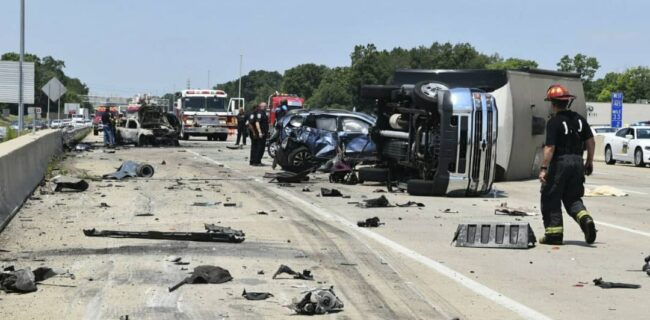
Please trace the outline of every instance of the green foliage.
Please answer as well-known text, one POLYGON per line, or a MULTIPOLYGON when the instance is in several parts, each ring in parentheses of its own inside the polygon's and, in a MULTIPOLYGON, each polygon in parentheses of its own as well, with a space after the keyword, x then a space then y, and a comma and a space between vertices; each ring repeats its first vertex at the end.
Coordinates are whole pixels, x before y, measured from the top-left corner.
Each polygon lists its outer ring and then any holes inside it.
POLYGON ((338 67, 330 70, 326 73, 312 97, 305 102, 311 108, 315 107, 322 108, 352 109, 353 96, 351 90, 351 69, 348 67, 338 67))
POLYGON ((609 73, 602 79, 595 81, 594 86, 594 91, 597 92, 596 99, 598 101, 604 102, 611 101, 611 94, 614 92, 623 92, 624 96, 624 101, 633 103, 642 99, 650 99, 650 68, 641 66, 637 67, 631 68, 622 73, 609 73))
POLYGON ((537 61, 529 60, 514 58, 503 59, 497 55, 495 55, 494 58, 496 61, 486 65, 486 69, 505 70, 533 69, 538 67, 537 61))
MULTIPOLYGON (((247 109, 261 102, 266 102, 269 96, 275 92, 278 91, 281 86, 282 80, 280 73, 261 70, 254 70, 242 77, 242 96, 246 101, 247 109)), ((223 90, 231 97, 237 97, 239 81, 240 80, 237 79, 215 86, 215 89, 223 90)))
POLYGON ((308 100, 312 95, 321 82, 322 78, 329 69, 325 65, 307 64, 302 64, 285 71, 282 82, 282 92, 291 94, 295 94, 308 100))
POLYGON ((591 82, 593 79, 597 70, 600 68, 600 65, 595 57, 589 57, 583 54, 578 53, 572 58, 567 55, 564 55, 557 64, 558 68, 558 71, 571 72, 575 72, 580 74, 583 81, 586 82, 591 82))
POLYGON ((6 133, 4 137, 3 142, 5 142, 16 138, 20 136, 19 132, 17 130, 13 129, 10 127, 6 127, 6 133))
MULTIPOLYGON (((49 56, 41 58, 33 54, 25 54, 25 62, 35 62, 35 101, 34 106, 41 107, 45 112, 47 105, 47 97, 40 89, 53 77, 57 77, 67 89, 66 94, 61 99, 61 107, 63 107, 65 102, 71 102, 80 103, 82 95, 87 95, 89 90, 87 86, 77 78, 71 78, 66 75, 63 70, 65 67, 65 62, 49 56)), ((0 60, 5 61, 19 61, 19 53, 10 52, 2 55, 0 60)), ((9 104, 10 108, 12 109, 12 113, 17 114, 17 104, 9 104)), ((57 112, 57 104, 51 104, 50 107, 51 112, 57 112)))

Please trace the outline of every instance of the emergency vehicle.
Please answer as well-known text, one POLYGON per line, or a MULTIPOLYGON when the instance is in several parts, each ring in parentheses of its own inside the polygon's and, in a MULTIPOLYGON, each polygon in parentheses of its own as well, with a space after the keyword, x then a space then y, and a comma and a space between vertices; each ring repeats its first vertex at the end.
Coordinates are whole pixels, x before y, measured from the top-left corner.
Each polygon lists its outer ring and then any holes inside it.
POLYGON ((99 106, 95 109, 95 113, 92 122, 93 130, 93 134, 97 136, 99 131, 103 131, 103 125, 101 119, 102 115, 106 112, 110 112, 111 113, 117 118, 119 114, 119 110, 118 106, 112 105, 107 105, 103 106, 99 106))
POLYGON ((288 104, 288 108, 287 112, 291 110, 303 108, 304 98, 298 97, 297 95, 276 92, 276 93, 272 94, 268 99, 269 113, 269 123, 274 124, 276 120, 275 118, 276 110, 280 105, 283 100, 287 100, 288 104))
POLYGON ((203 136, 207 137, 208 141, 225 141, 230 133, 236 132, 237 124, 237 120, 234 112, 227 101, 227 93, 221 90, 214 90, 188 89, 177 93, 177 101, 175 104, 175 112, 182 125, 181 132, 181 136, 183 140, 188 140, 190 136, 203 136))

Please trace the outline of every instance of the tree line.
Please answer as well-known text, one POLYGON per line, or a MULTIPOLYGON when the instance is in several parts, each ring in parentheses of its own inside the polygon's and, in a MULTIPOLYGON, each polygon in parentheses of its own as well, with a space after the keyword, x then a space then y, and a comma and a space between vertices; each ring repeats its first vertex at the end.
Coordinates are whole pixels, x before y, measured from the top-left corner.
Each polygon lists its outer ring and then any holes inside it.
MULTIPOLYGON (((65 102, 74 103, 82 103, 82 95, 87 95, 89 91, 87 85, 77 78, 69 77, 63 70, 65 67, 65 61, 57 59, 51 56, 41 58, 36 55, 27 53, 24 58, 24 62, 34 62, 35 66, 35 100, 33 106, 40 107, 45 112, 47 105, 47 101, 48 97, 40 89, 53 77, 58 78, 67 90, 66 94, 61 98, 61 108, 63 108, 65 102)), ((19 61, 19 53, 9 52, 0 56, 0 61, 19 61)), ((9 107, 13 115, 18 113, 18 104, 6 104, 0 103, 0 110, 9 107)), ((50 107, 50 112, 57 112, 57 104, 51 102, 50 107)))
MULTIPOLYGON (((516 69, 537 68, 539 64, 533 60, 517 58, 505 58, 497 54, 488 55, 480 52, 469 43, 454 44, 435 42, 431 45, 406 49, 398 47, 390 50, 379 50, 374 44, 356 45, 350 55, 350 65, 331 68, 313 63, 301 64, 287 70, 282 74, 276 71, 255 70, 242 77, 242 95, 250 106, 260 101, 266 101, 268 97, 276 91, 298 95, 305 98, 307 107, 339 108, 350 109, 355 105, 359 110, 369 107, 368 102, 359 98, 360 87, 365 84, 389 84, 396 69, 404 68, 419 69, 516 69)), ((650 68, 642 66, 631 68, 620 73, 612 72, 599 79, 594 78, 600 66, 597 58, 578 53, 572 57, 568 55, 561 57, 557 64, 557 71, 575 72, 580 74, 582 80, 587 101, 610 101, 612 92, 623 91, 626 103, 650 98, 650 68)), ((234 97, 238 91, 238 79, 214 86, 234 97)))

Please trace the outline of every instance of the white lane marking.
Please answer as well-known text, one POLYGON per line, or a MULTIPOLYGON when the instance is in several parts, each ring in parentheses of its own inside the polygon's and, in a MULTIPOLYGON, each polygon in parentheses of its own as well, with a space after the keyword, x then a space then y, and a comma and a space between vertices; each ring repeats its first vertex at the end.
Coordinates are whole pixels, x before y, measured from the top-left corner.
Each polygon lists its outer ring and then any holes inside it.
MULTIPOLYGON (((424 256, 379 234, 373 232, 363 228, 358 228, 356 224, 345 219, 337 214, 329 212, 322 208, 308 202, 300 198, 285 190, 273 188, 267 188, 271 191, 279 195, 299 203, 324 218, 330 220, 335 221, 355 232, 359 233, 380 243, 407 257, 412 259, 464 286, 474 292, 516 313, 526 319, 530 319, 547 320, 551 318, 496 291, 478 282, 473 280, 450 268, 434 260, 424 256)), ((223 165, 223 164, 193 151, 189 150, 187 151, 216 164, 223 165)), ((261 181, 259 178, 249 177, 257 181, 261 181)))
POLYGON ((595 225, 601 225, 612 228, 631 233, 648 237, 650 237, 650 233, 633 229, 613 224, 597 220, 595 225))

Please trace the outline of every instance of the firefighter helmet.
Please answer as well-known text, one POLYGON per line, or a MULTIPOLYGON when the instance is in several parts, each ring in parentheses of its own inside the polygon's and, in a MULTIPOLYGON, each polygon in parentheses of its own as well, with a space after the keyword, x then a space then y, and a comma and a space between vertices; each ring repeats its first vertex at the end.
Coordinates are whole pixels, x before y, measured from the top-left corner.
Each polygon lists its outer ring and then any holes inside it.
POLYGON ((559 84, 553 84, 548 88, 546 97, 545 101, 556 100, 562 100, 567 101, 572 100, 576 98, 575 96, 570 94, 567 88, 559 84))

